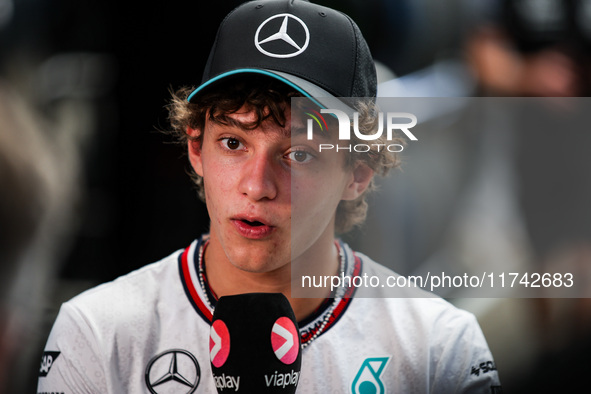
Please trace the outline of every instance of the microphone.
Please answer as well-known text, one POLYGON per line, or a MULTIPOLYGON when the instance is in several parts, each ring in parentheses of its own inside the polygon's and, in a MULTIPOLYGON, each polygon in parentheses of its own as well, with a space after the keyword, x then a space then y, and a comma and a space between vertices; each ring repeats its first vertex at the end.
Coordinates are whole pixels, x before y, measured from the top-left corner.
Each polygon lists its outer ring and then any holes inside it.
POLYGON ((210 333, 209 345, 211 366, 216 388, 219 394, 236 393, 295 393, 299 381, 301 368, 301 341, 295 315, 286 297, 280 293, 250 293, 220 297, 215 308, 210 333))

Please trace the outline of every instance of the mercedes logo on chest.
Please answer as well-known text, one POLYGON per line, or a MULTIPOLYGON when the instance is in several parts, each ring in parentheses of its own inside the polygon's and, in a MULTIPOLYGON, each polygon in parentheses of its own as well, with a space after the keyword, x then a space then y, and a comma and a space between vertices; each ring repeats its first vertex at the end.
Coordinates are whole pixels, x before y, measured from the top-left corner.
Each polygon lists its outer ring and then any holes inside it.
POLYGON ((195 357, 188 351, 181 349, 172 349, 163 352, 152 358, 146 367, 145 376, 145 382, 150 393, 155 394, 173 392, 187 394, 193 393, 196 389, 199 383, 201 374, 199 365, 195 357))
POLYGON ((265 20, 257 29, 254 39, 255 47, 262 53, 268 56, 276 58, 290 58, 298 55, 305 51, 309 44, 310 36, 308 28, 304 22, 299 18, 293 15, 287 13, 283 13, 271 17, 265 20))

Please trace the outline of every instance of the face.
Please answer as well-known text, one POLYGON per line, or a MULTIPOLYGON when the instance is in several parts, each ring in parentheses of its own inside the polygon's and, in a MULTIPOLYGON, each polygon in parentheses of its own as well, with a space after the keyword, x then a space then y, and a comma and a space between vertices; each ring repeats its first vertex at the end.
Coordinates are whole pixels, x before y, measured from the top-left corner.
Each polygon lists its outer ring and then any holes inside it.
MULTIPOLYGON (((196 172, 204 178, 206 202, 211 221, 209 250, 218 258, 224 258, 236 268, 250 272, 269 272, 288 267, 292 258, 301 258, 324 247, 332 248, 335 210, 340 200, 356 198, 364 188, 355 176, 355 171, 345 169, 343 153, 317 153, 318 142, 308 141, 304 133, 291 134, 289 109, 287 109, 287 125, 285 130, 270 120, 254 130, 250 130, 207 122, 201 146, 191 145, 189 151, 191 162, 196 172)), ((253 121, 255 115, 246 108, 230 116, 241 122, 253 121)), ((296 123, 295 128, 304 130, 296 123)))

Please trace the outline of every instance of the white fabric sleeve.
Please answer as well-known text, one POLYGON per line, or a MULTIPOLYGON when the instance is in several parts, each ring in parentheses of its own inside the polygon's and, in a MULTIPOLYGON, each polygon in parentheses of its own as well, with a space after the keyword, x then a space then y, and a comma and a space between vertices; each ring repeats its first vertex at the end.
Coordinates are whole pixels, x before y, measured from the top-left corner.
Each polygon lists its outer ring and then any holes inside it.
POLYGON ((38 385, 38 393, 50 392, 63 393, 109 393, 105 372, 105 365, 101 355, 100 346, 93 331, 92 326, 76 308, 69 303, 65 303, 61 307, 48 339, 41 361, 38 385))
POLYGON ((480 327, 475 317, 470 313, 464 311, 450 321, 438 322, 442 325, 438 331, 442 334, 437 343, 441 344, 438 350, 439 356, 431 362, 434 374, 433 384, 431 392, 435 394, 455 393, 462 394, 498 394, 502 393, 501 385, 493 358, 480 327))

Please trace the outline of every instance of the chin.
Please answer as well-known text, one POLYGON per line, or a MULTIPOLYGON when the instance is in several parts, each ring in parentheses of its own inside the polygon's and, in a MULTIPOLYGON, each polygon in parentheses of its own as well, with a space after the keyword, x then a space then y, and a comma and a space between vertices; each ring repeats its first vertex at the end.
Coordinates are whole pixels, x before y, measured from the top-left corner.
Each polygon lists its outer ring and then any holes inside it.
MULTIPOLYGON (((248 261, 242 261, 233 263, 234 266, 239 269, 246 272, 251 273, 265 274, 266 273, 276 272, 286 268, 286 264, 277 264, 277 259, 257 261, 252 259, 248 261)), ((287 264, 287 268, 290 266, 287 264)))

